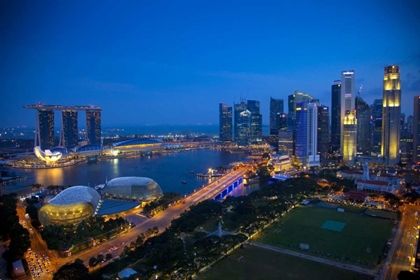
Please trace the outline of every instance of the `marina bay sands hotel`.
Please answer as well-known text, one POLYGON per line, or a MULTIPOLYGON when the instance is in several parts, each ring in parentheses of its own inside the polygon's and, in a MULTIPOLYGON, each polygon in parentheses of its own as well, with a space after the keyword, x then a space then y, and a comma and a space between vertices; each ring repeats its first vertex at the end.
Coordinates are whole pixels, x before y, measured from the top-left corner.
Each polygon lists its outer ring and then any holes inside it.
POLYGON ((42 149, 49 149, 54 147, 54 111, 61 111, 62 115, 62 120, 61 124, 59 146, 64 147, 69 149, 77 146, 79 141, 78 134, 78 111, 85 111, 86 115, 86 139, 89 145, 101 145, 101 108, 92 105, 86 106, 73 106, 51 105, 40 104, 23 106, 23 108, 36 110, 36 121, 35 142, 35 146, 41 146, 42 149))

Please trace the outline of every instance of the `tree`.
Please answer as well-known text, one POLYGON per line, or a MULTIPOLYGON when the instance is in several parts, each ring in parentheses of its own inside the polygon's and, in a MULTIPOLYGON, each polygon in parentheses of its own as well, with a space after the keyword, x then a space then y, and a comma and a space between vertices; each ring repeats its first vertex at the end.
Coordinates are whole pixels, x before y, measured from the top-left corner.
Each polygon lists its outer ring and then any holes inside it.
POLYGON ((67 264, 63 266, 54 274, 53 279, 54 280, 89 280, 90 278, 89 273, 88 275, 88 270, 82 263, 78 262, 75 261, 75 262, 71 264, 67 264))
POLYGON ((420 278, 419 276, 412 272, 408 271, 400 271, 397 277, 398 277, 398 280, 419 280, 420 278))
POLYGON ((111 259, 113 258, 112 254, 108 253, 108 255, 107 253, 105 257, 106 261, 112 260, 111 259))
POLYGON ((104 261, 104 257, 103 254, 99 254, 97 257, 97 262, 100 263, 104 261))
POLYGON ((12 227, 10 235, 11 241, 9 245, 10 256, 14 260, 12 261, 22 258, 24 254, 31 245, 29 234, 28 230, 18 223, 17 223, 12 227))
POLYGON ((84 261, 81 259, 78 258, 74 260, 74 263, 76 263, 84 265, 84 261))
POLYGON ((95 257, 91 257, 89 260, 89 267, 93 267, 92 268, 96 266, 97 262, 97 259, 95 257))

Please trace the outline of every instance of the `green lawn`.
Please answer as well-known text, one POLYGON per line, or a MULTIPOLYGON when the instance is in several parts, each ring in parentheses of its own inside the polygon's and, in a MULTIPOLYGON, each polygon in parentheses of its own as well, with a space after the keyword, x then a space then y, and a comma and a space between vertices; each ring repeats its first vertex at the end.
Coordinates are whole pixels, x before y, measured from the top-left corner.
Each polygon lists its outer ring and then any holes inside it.
POLYGON ((297 207, 285 215, 279 222, 274 224, 257 237, 256 241, 293 250, 298 250, 300 243, 309 244, 310 248, 309 254, 320 255, 334 259, 338 257, 345 257, 354 261, 359 260, 375 266, 377 262, 380 254, 390 236, 393 225, 393 221, 346 212, 342 213, 335 210, 317 207, 297 207), (341 222, 346 224, 341 232, 320 228, 326 220, 341 222), (329 253, 331 256, 324 256, 329 253))
POLYGON ((243 249, 237 249, 230 256, 208 270, 198 275, 197 279, 202 280, 220 279, 239 280, 257 280, 261 279, 268 280, 272 279, 281 280, 300 280, 369 280, 371 277, 364 275, 315 262, 251 246, 247 246, 243 249))

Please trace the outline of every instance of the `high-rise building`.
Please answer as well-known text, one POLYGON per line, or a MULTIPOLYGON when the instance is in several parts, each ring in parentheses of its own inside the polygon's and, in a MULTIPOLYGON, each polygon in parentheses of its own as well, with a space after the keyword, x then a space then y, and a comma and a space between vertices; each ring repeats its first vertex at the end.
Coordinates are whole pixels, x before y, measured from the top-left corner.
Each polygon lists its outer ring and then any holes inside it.
POLYGON ((294 144, 293 133, 294 132, 290 131, 285 130, 283 131, 279 131, 278 138, 278 152, 281 154, 285 154, 290 156, 293 155, 294 144))
POLYGON ((371 120, 371 129, 372 133, 371 148, 371 153, 374 157, 380 155, 381 151, 382 133, 382 106, 383 100, 381 99, 375 99, 373 104, 371 106, 372 115, 371 120))
POLYGON ((262 141, 262 116, 260 112, 260 102, 255 100, 248 100, 247 103, 247 108, 251 114, 250 119, 250 141, 254 142, 258 142, 262 141))
POLYGON ((373 104, 372 107, 372 115, 373 119, 381 118, 382 120, 382 108, 383 100, 381 99, 375 99, 373 104))
POLYGON ((319 156, 317 151, 318 147, 318 104, 315 102, 297 102, 296 105, 296 124, 295 155, 299 160, 303 167, 308 168, 312 166, 316 166, 320 164, 319 156))
POLYGON ((340 150, 341 132, 340 133, 341 127, 341 80, 335 80, 331 87, 331 148, 332 152, 336 152, 336 151, 340 150))
POLYGON ((278 135, 279 128, 278 126, 279 124, 277 120, 279 115, 284 113, 284 103, 283 99, 275 99, 271 97, 270 98, 270 135, 278 135))
POLYGON ((73 148, 77 146, 78 142, 78 114, 77 110, 73 110, 69 109, 71 110, 63 110, 62 113, 62 137, 59 138, 65 143, 60 143, 60 145, 65 147, 66 148, 73 148))
POLYGON ((341 112, 340 119, 341 117, 340 139, 341 137, 340 145, 344 162, 353 165, 356 158, 357 148, 357 122, 355 108, 355 93, 354 95, 355 71, 343 71, 341 77, 341 112))
POLYGON ((293 131, 295 128, 296 117, 296 113, 295 108, 296 108, 296 104, 302 102, 309 102, 314 100, 314 98, 310 95, 306 93, 302 92, 296 90, 294 93, 288 96, 288 130, 293 131))
POLYGON ((86 130, 88 143, 91 145, 101 145, 101 109, 95 109, 91 108, 93 109, 87 109, 86 112, 86 130))
POLYGON ((413 162, 417 164, 420 162, 420 96, 415 96, 414 99, 413 121, 413 162))
POLYGON ((38 139, 35 139, 38 141, 38 145, 40 145, 41 149, 49 149, 53 147, 54 147, 54 110, 39 109, 37 112, 38 139))
POLYGON ((400 160, 402 164, 411 164, 413 161, 413 134, 408 132, 405 132, 401 134, 400 139, 400 160))
POLYGON ((219 105, 219 131, 220 141, 232 141, 232 108, 225 104, 221 103, 219 105))
POLYGON ((359 96, 356 99, 356 107, 357 129, 357 154, 359 155, 370 156, 371 146, 371 109, 369 105, 359 96))
POLYGON ((247 109, 247 105, 244 100, 240 100, 242 101, 238 104, 234 104, 234 137, 239 146, 245 146, 249 144, 250 138, 251 115, 251 112, 247 109))
POLYGON ((411 115, 410 114, 407 118, 406 127, 405 132, 410 133, 412 134, 413 132, 413 116, 411 115))
POLYGON ((401 105, 401 91, 400 70, 399 66, 387 66, 384 70, 383 95, 382 133, 381 154, 386 164, 391 165, 395 164, 399 162, 400 127, 401 105))
POLYGON ((329 116, 329 110, 328 106, 320 105, 319 105, 317 109, 318 118, 317 123, 318 123, 317 132, 317 152, 320 157, 320 162, 323 164, 327 162, 328 156, 330 138, 329 121, 330 117, 329 116))
POLYGON ((247 106, 245 102, 245 100, 240 100, 242 101, 238 104, 234 104, 234 140, 237 141, 238 141, 239 135, 239 129, 238 122, 240 118, 240 113, 247 110, 247 106))
POLYGON ((276 123, 277 131, 283 131, 287 130, 288 126, 287 128, 288 117, 287 114, 283 113, 280 113, 276 115, 276 123))

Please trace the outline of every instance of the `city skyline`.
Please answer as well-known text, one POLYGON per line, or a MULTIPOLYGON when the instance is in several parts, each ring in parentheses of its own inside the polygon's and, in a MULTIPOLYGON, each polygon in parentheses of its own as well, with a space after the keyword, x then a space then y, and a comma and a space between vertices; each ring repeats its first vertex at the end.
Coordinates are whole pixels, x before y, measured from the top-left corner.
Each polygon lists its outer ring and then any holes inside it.
POLYGON ((356 71, 355 89, 363 84, 362 98, 369 104, 382 97, 383 68, 388 65, 398 65, 401 69, 401 85, 402 112, 412 116, 412 100, 420 91, 420 39, 420 8, 416 1, 383 5, 381 1, 355 1, 346 4, 346 14, 339 13, 340 8, 334 1, 287 3, 268 2, 222 3, 218 5, 192 2, 172 3, 140 3, 118 6, 107 4, 63 2, 57 3, 22 3, 4 2, 0 4, 0 21, 5 28, 0 54, 3 62, 0 66, 2 101, 0 105, 0 117, 3 126, 33 125, 33 115, 27 110, 22 110, 22 105, 41 102, 47 104, 92 104, 103 108, 103 125, 218 123, 218 107, 207 105, 223 103, 232 106, 242 98, 259 101, 264 125, 269 125, 270 97, 284 100, 297 89, 319 99, 321 103, 331 106, 331 85, 345 69, 356 71), (389 17, 393 19, 392 28, 386 28, 389 17))

